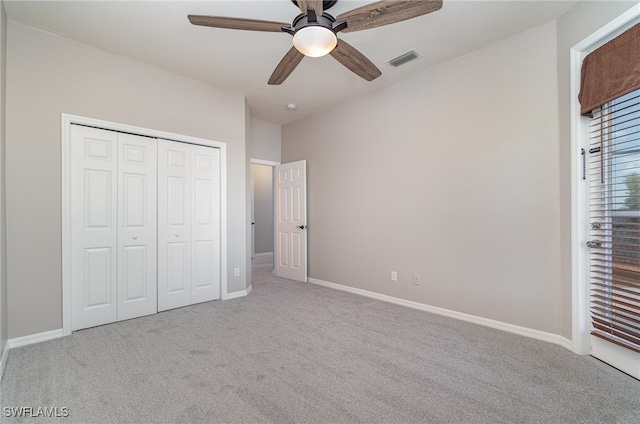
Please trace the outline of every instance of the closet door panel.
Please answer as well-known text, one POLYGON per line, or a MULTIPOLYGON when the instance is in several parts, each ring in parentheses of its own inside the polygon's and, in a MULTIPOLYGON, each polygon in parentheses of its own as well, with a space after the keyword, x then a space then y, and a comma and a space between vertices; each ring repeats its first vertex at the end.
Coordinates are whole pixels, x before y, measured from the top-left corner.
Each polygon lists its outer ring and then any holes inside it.
POLYGON ((73 125, 71 129, 71 220, 72 224, 71 246, 72 330, 80 329, 104 324, 116 321, 117 315, 116 281, 117 275, 117 218, 115 206, 117 202, 117 133, 83 126, 73 125))
POLYGON ((118 137, 118 290, 118 321, 151 314, 157 312, 157 190, 157 144, 156 139, 120 133, 118 137))
POLYGON ((218 149, 199 146, 191 146, 193 154, 193 204, 192 247, 193 256, 192 267, 192 303, 208 301, 220 298, 220 158, 220 153, 218 149))
POLYGON ((191 304, 191 252, 192 176, 191 145, 164 140, 158 140, 158 310, 162 311, 191 304))
POLYGON ((76 125, 71 126, 71 242, 72 330, 80 329, 151 314, 156 312, 220 298, 220 149, 133 135, 76 125))

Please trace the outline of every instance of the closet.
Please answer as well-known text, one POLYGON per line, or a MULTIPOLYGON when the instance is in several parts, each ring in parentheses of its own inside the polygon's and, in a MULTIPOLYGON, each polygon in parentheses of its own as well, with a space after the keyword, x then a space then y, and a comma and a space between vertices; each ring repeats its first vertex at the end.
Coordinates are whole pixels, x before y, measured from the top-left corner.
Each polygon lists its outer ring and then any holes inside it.
POLYGON ((165 310, 220 298, 220 149, 71 124, 71 276, 72 330, 80 329, 151 314, 165 310))

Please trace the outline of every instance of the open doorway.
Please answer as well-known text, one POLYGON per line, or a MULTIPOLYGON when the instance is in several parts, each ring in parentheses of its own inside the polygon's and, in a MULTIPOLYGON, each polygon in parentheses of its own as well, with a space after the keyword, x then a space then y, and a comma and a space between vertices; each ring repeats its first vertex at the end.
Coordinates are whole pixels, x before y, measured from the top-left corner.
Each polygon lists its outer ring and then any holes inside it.
MULTIPOLYGON (((262 270, 267 271, 271 274, 274 268, 275 260, 274 256, 275 246, 275 229, 274 225, 275 221, 274 216, 275 207, 274 178, 274 167, 280 163, 274 162, 251 159, 250 170, 251 205, 252 232, 251 237, 252 269, 254 264, 260 265, 262 270)), ((252 276, 252 285, 254 279, 252 276)))

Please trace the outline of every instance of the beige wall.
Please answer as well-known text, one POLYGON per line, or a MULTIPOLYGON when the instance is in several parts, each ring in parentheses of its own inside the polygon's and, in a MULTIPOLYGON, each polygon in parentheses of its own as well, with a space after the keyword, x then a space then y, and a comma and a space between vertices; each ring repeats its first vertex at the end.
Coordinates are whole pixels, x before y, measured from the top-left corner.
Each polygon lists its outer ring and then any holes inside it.
POLYGON ((8 307, 8 338, 17 337, 62 328, 61 275, 61 166, 60 114, 66 113, 219 141, 227 143, 228 292, 245 290, 250 282, 247 270, 247 241, 246 202, 249 150, 246 146, 248 121, 248 108, 243 97, 118 56, 9 21, 7 55, 7 153, 8 285, 10 300, 8 307), (241 277, 232 277, 235 267, 241 268, 241 277))
POLYGON ((5 348, 8 335, 7 304, 8 306, 7 293, 7 255, 6 232, 6 191, 5 176, 6 162, 5 158, 6 138, 6 54, 7 24, 6 16, 4 8, 4 4, 0 3, 0 358, 2 357, 5 348))
POLYGON ((570 336, 563 324, 560 238, 559 141, 556 35, 556 23, 552 22, 389 86, 335 108, 285 126, 282 132, 282 162, 307 159, 308 175, 309 273, 311 277, 542 331, 570 336), (420 286, 412 285, 412 274, 420 274, 420 286), (390 281, 390 271, 398 271, 398 282, 390 281), (322 137, 329 122, 333 137, 322 137))
MULTIPOLYGON (((255 241, 256 247, 255 253, 273 252, 273 218, 273 195, 270 176, 268 182, 264 174, 268 168, 269 175, 271 175, 272 167, 260 166, 262 172, 257 171, 260 179, 255 181, 255 197, 256 205, 255 207, 256 237, 255 241)), ((256 119, 252 119, 251 132, 251 158, 264 161, 280 163, 281 159, 281 126, 276 124, 271 123, 256 119)), ((252 174, 255 169, 255 165, 251 165, 252 174)))
POLYGON ((251 164, 251 177, 254 182, 254 198, 255 246, 255 254, 274 252, 274 211, 273 178, 273 167, 264 165, 251 164))
POLYGON ((309 272, 312 277, 556 334, 571 338, 572 329, 571 220, 570 75, 569 49, 639 2, 635 1, 581 1, 558 20, 380 90, 364 98, 283 127, 282 161, 308 159, 309 187, 309 272), (321 139, 313 135, 328 121, 339 138, 321 139), (389 282, 389 271, 399 271, 399 283, 389 282), (413 273, 421 275, 420 287, 409 282, 413 273))
POLYGON ((256 119, 252 119, 252 149, 251 158, 275 162, 280 162, 281 158, 281 126, 256 119))

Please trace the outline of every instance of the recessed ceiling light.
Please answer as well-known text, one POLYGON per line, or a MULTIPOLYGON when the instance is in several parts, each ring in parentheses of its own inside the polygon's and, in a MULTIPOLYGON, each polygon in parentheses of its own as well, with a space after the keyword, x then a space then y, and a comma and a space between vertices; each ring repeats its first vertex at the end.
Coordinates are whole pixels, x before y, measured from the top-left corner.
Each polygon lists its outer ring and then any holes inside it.
POLYGON ((296 109, 297 107, 298 106, 294 103, 288 103, 286 106, 286 107, 288 110, 292 110, 292 111, 296 109))

